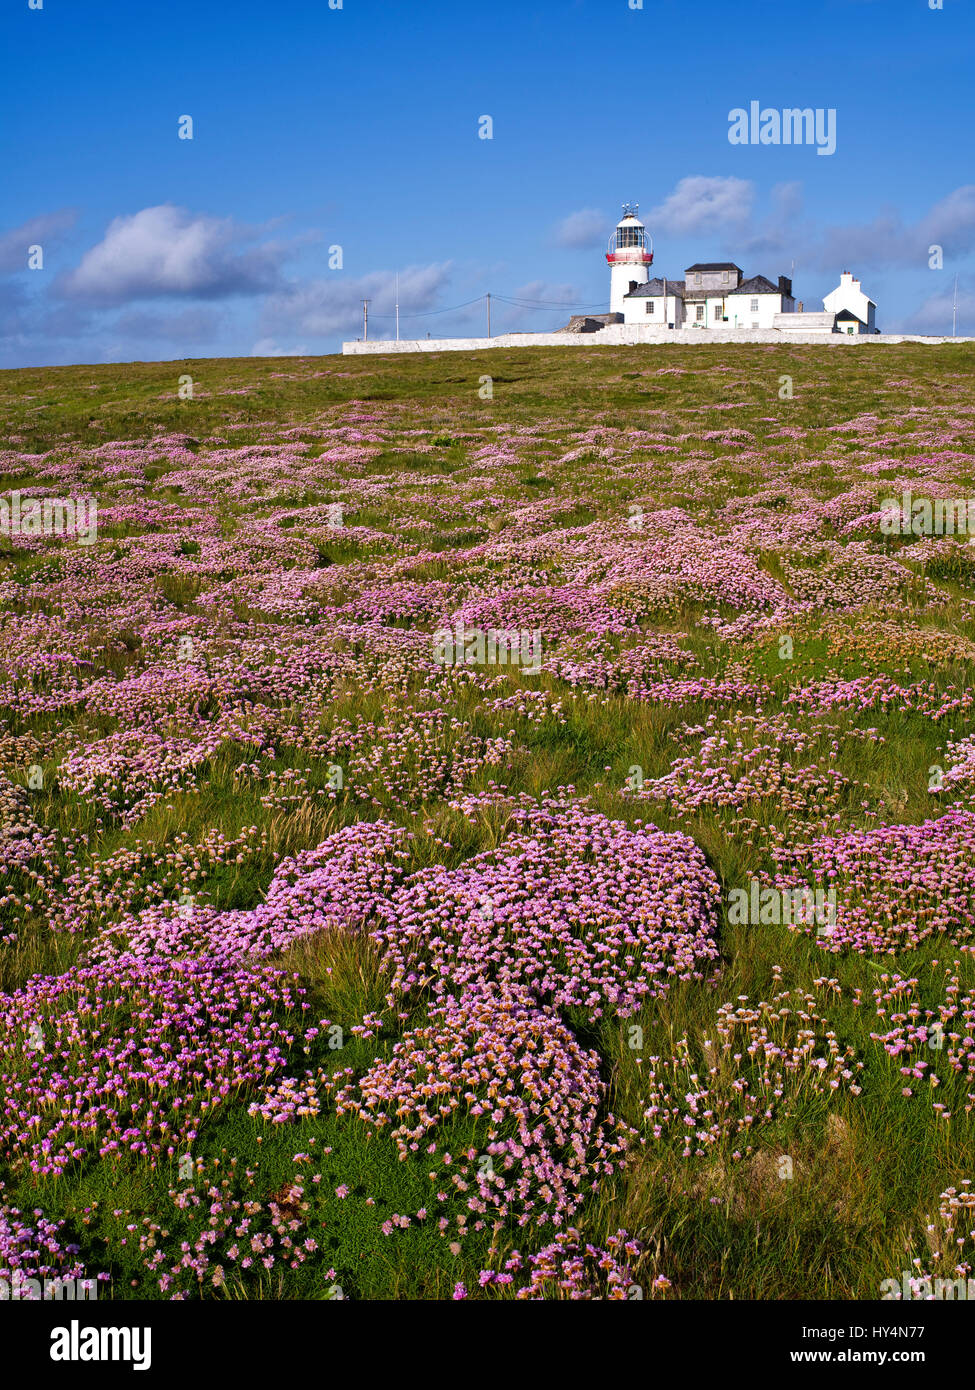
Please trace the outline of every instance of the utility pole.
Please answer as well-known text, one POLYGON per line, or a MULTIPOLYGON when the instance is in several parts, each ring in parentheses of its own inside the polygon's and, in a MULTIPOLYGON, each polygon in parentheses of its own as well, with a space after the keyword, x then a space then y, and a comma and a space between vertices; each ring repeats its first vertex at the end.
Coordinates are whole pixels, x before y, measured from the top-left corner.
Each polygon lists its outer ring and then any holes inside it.
POLYGON ((398 287, 398 273, 396 274, 395 309, 396 326, 395 331, 396 341, 399 341, 399 310, 398 287))
POLYGON ((953 301, 953 327, 952 336, 956 337, 957 304, 957 290, 958 278, 956 273, 954 284, 953 301))
POLYGON ((363 341, 367 341, 368 331, 368 314, 367 307, 369 302, 372 302, 368 299, 364 298, 362 301, 363 305, 363 320, 364 324, 363 333, 363 341))
POLYGON ((486 296, 487 320, 487 335, 489 339, 491 336, 491 296, 488 292, 486 296))

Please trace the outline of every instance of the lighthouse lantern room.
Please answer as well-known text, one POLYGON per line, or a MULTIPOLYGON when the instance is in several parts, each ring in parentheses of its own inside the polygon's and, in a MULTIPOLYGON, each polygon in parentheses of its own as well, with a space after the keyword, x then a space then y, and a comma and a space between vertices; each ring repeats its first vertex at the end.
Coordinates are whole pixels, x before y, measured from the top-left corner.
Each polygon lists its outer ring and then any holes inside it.
POLYGON ((624 296, 638 285, 646 283, 649 277, 649 268, 653 260, 652 240, 648 235, 644 224, 637 216, 639 204, 623 204, 623 215, 610 239, 606 259, 611 269, 611 288, 610 313, 624 314, 624 296))

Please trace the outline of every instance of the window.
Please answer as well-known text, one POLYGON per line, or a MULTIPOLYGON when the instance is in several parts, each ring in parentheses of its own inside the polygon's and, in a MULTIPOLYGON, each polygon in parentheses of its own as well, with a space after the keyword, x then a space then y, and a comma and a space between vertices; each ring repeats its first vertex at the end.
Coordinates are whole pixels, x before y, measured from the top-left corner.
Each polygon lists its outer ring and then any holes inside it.
POLYGON ((705 306, 701 305, 698 305, 696 311, 696 317, 697 321, 703 321, 705 314, 705 306))
POLYGON ((726 284, 729 282, 730 276, 728 271, 724 271, 722 274, 722 282, 726 284))
POLYGON ((751 313, 759 313, 759 301, 756 297, 751 300, 751 313))
POLYGON ((650 315, 654 314, 654 301, 650 300, 646 300, 645 312, 650 315))
POLYGON ((759 324, 757 321, 753 321, 751 325, 751 329, 755 330, 759 329, 759 324))
POLYGON ((695 273, 693 282, 697 286, 701 285, 701 273, 695 273))
POLYGON ((643 243, 643 233, 642 228, 631 226, 626 226, 617 228, 616 240, 617 248, 641 247, 643 243))

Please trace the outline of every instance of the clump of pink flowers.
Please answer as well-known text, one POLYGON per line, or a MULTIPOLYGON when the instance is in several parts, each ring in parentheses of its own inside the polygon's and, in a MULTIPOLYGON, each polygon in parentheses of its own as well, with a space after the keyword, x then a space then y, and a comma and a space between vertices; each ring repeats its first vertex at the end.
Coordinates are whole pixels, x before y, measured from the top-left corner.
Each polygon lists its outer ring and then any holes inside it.
POLYGON ((606 1087, 600 1076, 598 1054, 584 1050, 551 1007, 539 1004, 524 987, 470 984, 457 999, 451 997, 432 1009, 429 1023, 409 1032, 393 1049, 389 1059, 375 1062, 362 1078, 341 1088, 335 1096, 336 1113, 354 1115, 368 1126, 390 1134, 403 1161, 415 1154, 430 1164, 432 1182, 457 1194, 467 1214, 458 1219, 462 1226, 470 1219, 475 1230, 507 1219, 518 1225, 561 1225, 574 1214, 601 1178, 621 1168, 631 1133, 610 1114, 602 1116, 606 1087), (438 1152, 438 1134, 449 1122, 470 1116, 484 1123, 477 1145, 458 1156, 438 1152))
POLYGON ((666 1297, 671 1285, 665 1277, 658 1275, 644 1283, 641 1270, 646 1258, 643 1244, 621 1229, 607 1238, 605 1247, 596 1246, 584 1240, 577 1228, 571 1227, 564 1230, 537 1252, 524 1257, 515 1249, 499 1270, 484 1269, 479 1280, 481 1289, 491 1289, 498 1293, 511 1293, 519 1300, 640 1300, 666 1297))
POLYGON ((576 803, 552 802, 512 811, 508 831, 498 849, 476 855, 454 870, 439 865, 419 871, 377 907, 377 927, 372 933, 391 970, 390 1000, 426 987, 439 997, 488 980, 529 989, 557 1008, 580 1007, 592 1020, 609 1013, 625 1016, 664 994, 673 982, 699 979, 717 955, 715 939, 720 888, 700 849, 684 835, 662 833, 649 825, 632 829, 576 803))

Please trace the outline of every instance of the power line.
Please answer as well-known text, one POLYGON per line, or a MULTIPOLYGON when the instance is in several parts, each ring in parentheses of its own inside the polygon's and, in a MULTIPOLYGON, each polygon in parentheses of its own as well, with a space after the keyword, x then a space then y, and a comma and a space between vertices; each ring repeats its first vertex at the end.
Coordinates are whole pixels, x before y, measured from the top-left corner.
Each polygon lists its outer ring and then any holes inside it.
POLYGON ((564 309, 600 309, 600 304, 583 304, 570 301, 552 301, 534 300, 513 298, 501 295, 494 295, 493 297, 513 306, 521 308, 546 308, 550 307, 564 309))
MULTIPOLYGON (((551 301, 522 299, 492 293, 478 296, 461 304, 430 311, 423 311, 415 313, 399 313, 398 318, 428 317, 454 312, 486 300, 494 299, 514 307, 525 309, 543 309, 554 308, 566 310, 602 310, 602 304, 585 304, 568 301, 551 301)), ((397 316, 393 314, 379 314, 374 312, 373 319, 392 319, 397 316)))
MULTIPOLYGON (((473 299, 462 304, 432 311, 425 311, 412 314, 407 314, 401 313, 400 318, 426 317, 455 311, 480 302, 484 299, 485 295, 480 295, 473 299)), ((395 315, 385 314, 374 314, 373 318, 393 318, 395 315)))

